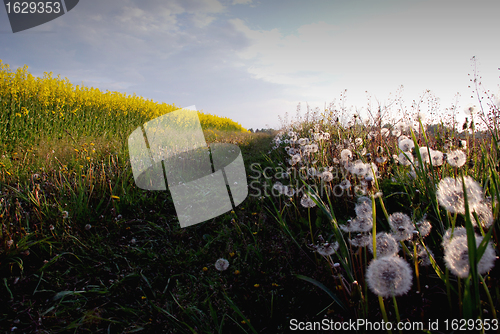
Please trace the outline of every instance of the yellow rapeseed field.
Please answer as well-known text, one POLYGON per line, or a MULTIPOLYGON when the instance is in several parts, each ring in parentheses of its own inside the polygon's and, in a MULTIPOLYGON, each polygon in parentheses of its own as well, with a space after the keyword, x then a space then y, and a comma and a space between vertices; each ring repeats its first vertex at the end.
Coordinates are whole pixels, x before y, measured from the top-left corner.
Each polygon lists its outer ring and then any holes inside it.
MULTIPOLYGON (((35 77, 30 74, 26 65, 14 71, 0 60, 0 151, 11 151, 18 147, 32 146, 41 140, 50 141, 61 137, 65 133, 75 137, 94 137, 99 136, 122 140, 135 128, 147 121, 180 108, 173 104, 160 103, 138 96, 112 91, 103 92, 96 88, 74 85, 66 78, 54 77, 53 73, 44 73, 43 77, 35 77)), ((199 113, 201 124, 204 129, 213 129, 225 131, 247 131, 239 124, 228 118, 207 114, 199 113)))

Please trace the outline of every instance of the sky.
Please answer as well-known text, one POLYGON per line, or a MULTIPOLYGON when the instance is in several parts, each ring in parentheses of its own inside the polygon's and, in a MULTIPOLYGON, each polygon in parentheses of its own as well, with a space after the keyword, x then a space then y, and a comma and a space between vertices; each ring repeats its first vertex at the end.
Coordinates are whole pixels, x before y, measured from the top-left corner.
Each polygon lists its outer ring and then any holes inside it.
POLYGON ((43 76, 44 72, 59 74, 73 83, 132 94, 182 107, 194 105, 203 112, 231 118, 246 128, 279 128, 285 114, 295 115, 298 104, 322 109, 334 101, 339 102, 342 93, 347 89, 345 105, 362 114, 367 105, 367 91, 380 105, 389 104, 390 97, 400 93, 404 104, 408 107, 428 89, 438 98, 442 111, 458 101, 457 108, 461 110, 470 103, 478 104, 477 99, 470 99, 469 74, 473 73, 471 58, 475 56, 484 87, 496 94, 500 84, 499 1, 495 1, 331 0, 106 0, 80 0, 77 6, 59 18, 28 30, 12 33, 5 7, 0 7, 0 59, 15 69, 26 64, 34 76, 43 76))

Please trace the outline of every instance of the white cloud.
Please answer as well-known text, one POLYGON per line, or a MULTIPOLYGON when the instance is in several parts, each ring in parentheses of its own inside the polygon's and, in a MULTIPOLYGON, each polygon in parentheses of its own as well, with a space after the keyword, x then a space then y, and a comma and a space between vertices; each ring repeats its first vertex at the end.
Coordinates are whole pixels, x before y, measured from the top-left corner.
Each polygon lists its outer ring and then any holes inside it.
POLYGON ((235 5, 241 5, 248 4, 252 3, 252 0, 233 0, 232 4, 235 5))

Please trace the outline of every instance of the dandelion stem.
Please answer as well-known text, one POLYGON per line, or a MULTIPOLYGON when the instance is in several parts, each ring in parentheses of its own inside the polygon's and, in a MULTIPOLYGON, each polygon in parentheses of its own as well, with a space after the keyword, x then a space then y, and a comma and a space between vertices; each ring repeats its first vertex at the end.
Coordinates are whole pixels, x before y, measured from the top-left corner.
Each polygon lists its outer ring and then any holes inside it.
MULTIPOLYGON (((387 314, 385 308, 384 301, 382 296, 378 296, 379 303, 380 307, 383 317, 383 318, 385 322, 389 322, 388 319, 387 314)), ((392 334, 392 332, 389 328, 387 331, 392 334)))
MULTIPOLYGON (((399 323, 401 322, 398 306, 397 301, 395 295, 393 295, 393 302, 395 310, 397 322, 399 323)), ((402 333, 402 331, 400 328, 399 332, 402 333)))
POLYGON ((419 270, 418 261, 417 250, 417 246, 415 242, 413 244, 414 251, 413 254, 415 270, 415 273, 417 281, 417 288, 420 293, 421 291, 421 289, 419 277, 419 270))

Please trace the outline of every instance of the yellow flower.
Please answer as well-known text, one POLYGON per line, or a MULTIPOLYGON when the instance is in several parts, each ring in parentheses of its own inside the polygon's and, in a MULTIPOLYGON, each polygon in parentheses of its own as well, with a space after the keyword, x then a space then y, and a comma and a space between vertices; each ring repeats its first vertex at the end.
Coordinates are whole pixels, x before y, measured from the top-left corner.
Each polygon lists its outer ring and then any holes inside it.
POLYGON ((230 257, 234 257, 235 255, 235 253, 233 252, 231 252, 229 253, 230 257))
POLYGON ((110 197, 113 199, 118 199, 119 201, 120 197, 119 196, 113 195, 110 197))
POLYGON ((207 267, 203 267, 202 269, 204 272, 208 271, 208 268, 207 267))
POLYGON ((141 296, 141 299, 144 300, 146 299, 146 296, 141 296))
POLYGON ((254 284, 255 289, 256 288, 260 287, 260 284, 254 284))
POLYGON ((273 288, 274 287, 278 287, 280 285, 276 283, 272 283, 273 288))
POLYGON ((240 271, 239 270, 235 270, 234 273, 235 275, 239 275, 240 273, 240 271))

